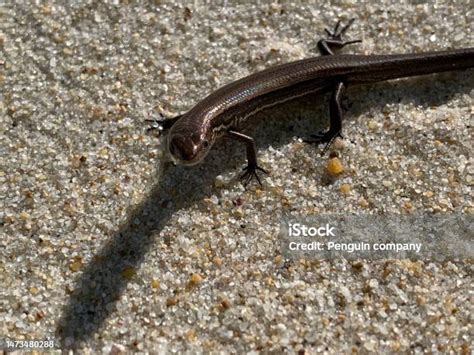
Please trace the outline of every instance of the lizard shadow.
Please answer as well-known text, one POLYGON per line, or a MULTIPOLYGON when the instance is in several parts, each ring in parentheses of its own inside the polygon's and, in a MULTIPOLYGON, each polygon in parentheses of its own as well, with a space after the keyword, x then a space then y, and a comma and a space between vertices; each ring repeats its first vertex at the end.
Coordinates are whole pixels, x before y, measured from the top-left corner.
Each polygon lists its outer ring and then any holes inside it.
MULTIPOLYGON (((156 241, 155 237, 170 220, 175 212, 189 207, 206 197, 216 192, 214 185, 215 177, 225 171, 234 171, 244 164, 244 145, 224 143, 213 149, 202 164, 188 168, 164 163, 159 179, 143 202, 133 208, 127 219, 108 240, 78 278, 75 288, 70 294, 69 301, 64 307, 56 329, 63 348, 76 348, 99 332, 105 321, 114 311, 113 305, 121 296, 129 283, 131 274, 128 270, 135 270, 139 268, 146 254, 156 241)), ((263 149, 269 146, 280 146, 292 140, 297 136, 305 137, 308 131, 314 132, 325 127, 328 121, 327 98, 319 98, 317 106, 311 97, 306 97, 263 112, 256 119, 267 117, 257 125, 255 137, 258 149, 263 149), (321 119, 315 122, 314 115, 321 119)), ((370 90, 380 90, 381 95, 378 101, 380 108, 387 104, 399 102, 400 98, 411 101, 416 105, 435 106, 460 92, 468 92, 471 88, 464 79, 474 73, 450 73, 450 87, 443 92, 433 94, 432 87, 437 87, 436 78, 412 79, 414 82, 383 83, 353 92, 349 91, 349 101, 362 103, 352 106, 351 115, 363 114, 364 95, 370 90), (414 84, 420 89, 407 91, 405 86, 414 84)), ((173 243, 173 238, 165 238, 162 242, 173 243)), ((315 154, 319 155, 320 150, 315 149, 315 154)))
MULTIPOLYGON (((84 268, 82 273, 75 282, 75 288, 70 294, 68 304, 63 308, 61 317, 56 328, 56 332, 63 348, 78 348, 100 330, 104 322, 113 311, 113 305, 121 296, 130 280, 143 261, 147 252, 156 240, 155 236, 178 210, 185 209, 206 196, 212 191, 213 179, 218 173, 221 168, 210 159, 204 163, 191 169, 166 163, 165 162, 158 181, 153 187, 144 201, 133 208, 126 220, 108 240, 88 265, 84 268)), ((168 243, 173 243, 172 239, 165 239, 161 242, 168 243)))

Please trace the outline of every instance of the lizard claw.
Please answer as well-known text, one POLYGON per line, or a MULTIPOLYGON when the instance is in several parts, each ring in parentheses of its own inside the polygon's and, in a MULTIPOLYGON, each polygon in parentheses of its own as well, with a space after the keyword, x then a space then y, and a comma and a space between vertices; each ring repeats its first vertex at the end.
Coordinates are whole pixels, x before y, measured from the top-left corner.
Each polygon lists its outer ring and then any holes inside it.
POLYGON ((160 112, 159 114, 159 118, 147 119, 144 121, 150 123, 150 125, 147 129, 147 132, 154 131, 158 131, 158 134, 161 134, 164 130, 164 123, 166 119, 164 117, 160 112))
POLYGON ((168 119, 164 117, 160 112, 157 117, 159 118, 150 119, 146 119, 145 122, 151 122, 150 127, 147 128, 147 132, 154 131, 158 131, 159 136, 163 131, 164 131, 169 129, 181 116, 181 115, 171 118, 168 119))
POLYGON ((323 54, 333 54, 332 49, 340 49, 349 44, 358 43, 362 42, 361 40, 345 41, 343 40, 343 36, 356 19, 352 18, 346 25, 340 28, 340 19, 336 24, 333 31, 331 31, 325 27, 325 31, 327 35, 327 39, 323 39, 318 42, 318 46, 320 50, 323 54))
POLYGON ((338 20, 335 26, 333 31, 331 31, 327 28, 324 29, 328 36, 328 38, 333 39, 336 37, 337 31, 340 25, 341 21, 342 20, 338 20))
POLYGON ((255 177, 260 185, 261 187, 262 185, 261 181, 257 173, 257 169, 258 170, 268 175, 270 173, 264 169, 255 164, 250 164, 243 168, 244 173, 240 175, 240 179, 245 181, 244 182, 243 184, 245 188, 251 180, 255 177))
POLYGON ((338 40, 342 41, 342 37, 355 20, 355 18, 353 18, 349 20, 349 21, 346 25, 339 30, 339 28, 341 21, 339 20, 336 24, 333 31, 332 32, 326 28, 325 27, 325 31, 327 34, 329 39, 338 40))

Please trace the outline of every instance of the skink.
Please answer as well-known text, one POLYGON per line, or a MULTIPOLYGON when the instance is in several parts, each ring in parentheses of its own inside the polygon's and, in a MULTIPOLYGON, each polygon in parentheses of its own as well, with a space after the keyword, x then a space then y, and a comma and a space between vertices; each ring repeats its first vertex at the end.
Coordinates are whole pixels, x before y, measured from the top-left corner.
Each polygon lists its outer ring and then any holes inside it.
POLYGON ((329 38, 317 42, 321 56, 279 65, 248 76, 224 86, 212 93, 183 115, 171 119, 156 120, 153 128, 170 129, 168 140, 168 148, 174 161, 186 165, 196 164, 204 158, 217 140, 224 136, 230 136, 245 143, 247 154, 247 164, 241 177, 246 185, 254 176, 261 185, 257 170, 268 173, 257 164, 256 149, 254 139, 241 132, 249 124, 256 113, 267 108, 311 93, 332 91, 332 95, 329 102, 330 114, 330 126, 328 132, 311 135, 314 139, 305 141, 311 143, 327 143, 323 155, 335 138, 341 135, 343 114, 341 106, 341 100, 348 85, 369 83, 398 78, 469 68, 474 67, 474 48, 412 54, 376 55, 333 55, 334 50, 359 41, 343 41, 343 35, 355 19, 353 19, 342 29, 339 21, 333 32, 326 29, 329 38))

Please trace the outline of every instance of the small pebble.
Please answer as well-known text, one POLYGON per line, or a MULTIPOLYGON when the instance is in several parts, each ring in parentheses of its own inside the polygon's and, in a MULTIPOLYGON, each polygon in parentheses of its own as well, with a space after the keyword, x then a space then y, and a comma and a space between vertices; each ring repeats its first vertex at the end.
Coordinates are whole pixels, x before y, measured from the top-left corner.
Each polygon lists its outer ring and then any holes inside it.
POLYGON ((332 176, 337 176, 343 173, 344 172, 344 168, 339 158, 335 157, 328 160, 326 167, 327 172, 332 176))
POLYGON ((191 284, 196 285, 202 282, 203 280, 202 276, 201 275, 197 273, 193 273, 191 276, 190 281, 191 284))

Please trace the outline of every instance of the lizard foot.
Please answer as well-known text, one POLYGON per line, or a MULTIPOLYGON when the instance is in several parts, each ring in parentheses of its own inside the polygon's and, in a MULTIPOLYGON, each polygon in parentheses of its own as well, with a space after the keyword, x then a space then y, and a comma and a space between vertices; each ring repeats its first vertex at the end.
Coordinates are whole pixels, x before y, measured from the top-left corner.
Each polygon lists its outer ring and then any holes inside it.
POLYGON ((243 185, 246 187, 251 180, 255 177, 260 185, 261 187, 262 185, 261 181, 257 173, 257 169, 258 170, 268 175, 269 173, 264 169, 255 164, 250 164, 243 168, 244 173, 240 176, 240 179, 244 181, 243 185))
POLYGON ((331 51, 334 49, 340 49, 349 44, 358 43, 362 42, 362 40, 358 40, 346 41, 343 40, 343 36, 356 19, 352 18, 346 25, 340 28, 340 19, 335 26, 333 32, 326 28, 325 27, 325 31, 327 35, 327 39, 323 39, 318 42, 318 47, 320 51, 323 55, 331 55, 335 54, 331 51))
POLYGON ((146 119, 145 122, 149 122, 151 123, 149 127, 147 128, 147 132, 153 131, 157 131, 159 136, 163 131, 170 129, 171 127, 182 115, 177 116, 172 118, 165 118, 160 112, 158 118, 150 119, 146 119))

